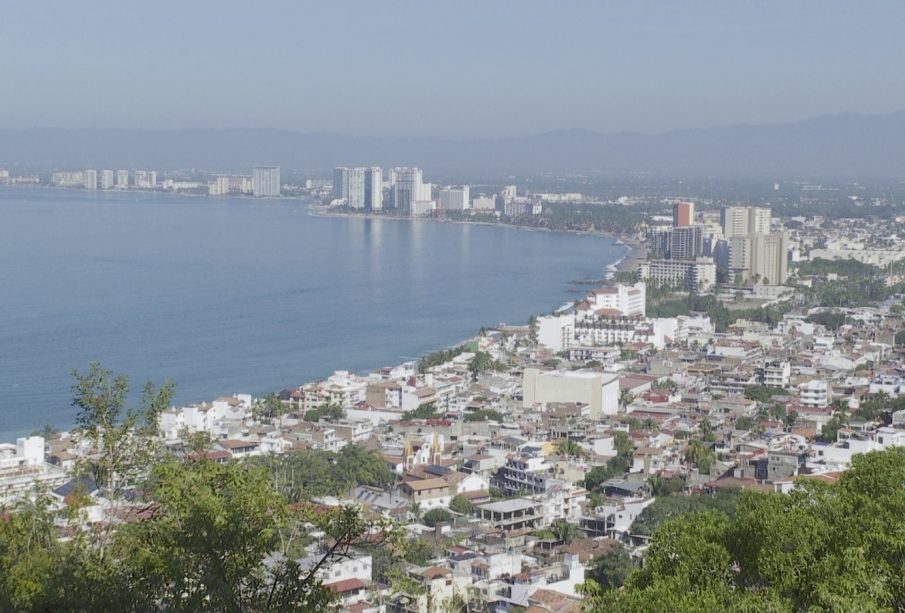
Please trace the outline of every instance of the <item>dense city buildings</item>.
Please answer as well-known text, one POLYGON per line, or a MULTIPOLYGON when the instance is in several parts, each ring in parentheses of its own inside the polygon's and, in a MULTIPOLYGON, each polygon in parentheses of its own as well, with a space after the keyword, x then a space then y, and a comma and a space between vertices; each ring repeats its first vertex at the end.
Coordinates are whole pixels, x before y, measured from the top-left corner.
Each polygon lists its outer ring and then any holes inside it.
MULTIPOLYGON (((380 560, 368 543, 356 544, 322 576, 338 605, 348 609, 419 611, 467 593, 471 609, 581 610, 581 585, 615 549, 643 559, 651 554, 648 537, 677 506, 703 510, 748 488, 784 497, 810 479, 832 486, 869 454, 905 448, 905 381, 901 353, 905 253, 897 248, 903 231, 897 215, 829 220, 823 215, 781 215, 765 206, 720 206, 663 197, 618 233, 628 250, 625 259, 600 270, 600 278, 575 281, 568 302, 518 325, 489 326, 461 345, 362 374, 340 369, 322 380, 292 382, 271 396, 238 394, 164 408, 153 432, 154 444, 175 452, 186 467, 209 461, 223 467, 262 467, 279 477, 305 507, 324 511, 348 509, 400 526, 414 549, 425 551, 418 560, 380 560), (381 569, 385 564, 412 580, 400 588, 388 583, 381 569)), ((539 221, 540 228, 575 211, 570 224, 600 212, 593 223, 631 211, 632 201, 589 202, 508 187, 476 194, 466 185, 431 190, 418 168, 349 167, 304 183, 327 209, 354 216, 364 212, 510 224, 539 221)), ((81 482, 76 468, 96 453, 74 432, 48 432, 46 438, 37 435, 0 447, 0 500, 17 500, 40 484, 60 506, 81 482)), ((213 175, 206 181, 165 178, 157 188, 208 190, 211 195, 251 193, 258 184, 254 175, 213 175)), ((146 501, 110 502, 110 488, 96 489, 79 528, 118 524, 121 509, 147 514, 146 501)), ((315 535, 295 553, 300 567, 314 567, 328 546, 315 535)), ((52 173, 53 185, 83 189, 91 182, 89 170, 52 173)), ((149 183, 148 171, 133 170, 131 189, 149 183)), ((598 227, 574 226, 585 232, 599 232, 598 227)), ((94 178, 105 186, 104 170, 94 178)))

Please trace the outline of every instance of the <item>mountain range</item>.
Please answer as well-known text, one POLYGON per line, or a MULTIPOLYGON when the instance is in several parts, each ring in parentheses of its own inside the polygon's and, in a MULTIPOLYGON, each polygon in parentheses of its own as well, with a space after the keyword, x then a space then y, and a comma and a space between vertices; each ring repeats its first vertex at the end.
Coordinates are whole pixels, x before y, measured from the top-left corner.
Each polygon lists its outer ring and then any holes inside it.
POLYGON ((425 176, 457 176, 480 177, 576 172, 609 175, 636 173, 673 177, 868 178, 898 178, 905 174, 905 111, 886 114, 834 114, 791 123, 732 126, 675 130, 652 135, 630 132, 604 134, 582 129, 558 130, 524 137, 460 139, 377 137, 357 137, 325 132, 298 132, 274 129, 180 129, 174 130, 33 128, 0 130, 0 164, 47 168, 151 168, 166 170, 191 168, 222 172, 247 172, 254 164, 275 164, 296 172, 327 173, 334 165, 415 165, 425 168, 425 176))

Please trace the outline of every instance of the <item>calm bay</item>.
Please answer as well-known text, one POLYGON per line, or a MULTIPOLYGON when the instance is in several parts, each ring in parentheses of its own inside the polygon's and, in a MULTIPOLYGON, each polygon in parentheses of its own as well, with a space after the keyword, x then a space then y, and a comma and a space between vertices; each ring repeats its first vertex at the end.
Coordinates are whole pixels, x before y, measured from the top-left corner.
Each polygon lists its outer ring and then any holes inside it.
POLYGON ((86 367, 92 359, 130 376, 135 390, 145 381, 171 377, 178 383, 177 403, 195 402, 238 392, 260 394, 325 376, 337 369, 359 371, 397 363, 452 344, 500 322, 523 324, 531 314, 545 312, 579 296, 585 288, 569 281, 604 277, 606 267, 625 255, 626 249, 609 237, 520 230, 514 228, 383 218, 313 216, 304 202, 297 200, 218 199, 147 193, 98 193, 10 187, 0 189, 0 441, 7 441, 49 423, 61 428, 71 427, 76 410, 70 406, 70 369, 86 367))

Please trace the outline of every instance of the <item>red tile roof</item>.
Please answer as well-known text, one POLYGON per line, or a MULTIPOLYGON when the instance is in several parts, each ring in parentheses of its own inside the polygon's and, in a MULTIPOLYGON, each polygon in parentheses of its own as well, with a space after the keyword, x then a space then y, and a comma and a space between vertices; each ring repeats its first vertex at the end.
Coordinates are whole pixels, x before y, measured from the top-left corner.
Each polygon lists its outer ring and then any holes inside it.
POLYGON ((324 587, 336 593, 343 593, 366 588, 365 584, 358 578, 352 578, 330 583, 324 585, 324 587))

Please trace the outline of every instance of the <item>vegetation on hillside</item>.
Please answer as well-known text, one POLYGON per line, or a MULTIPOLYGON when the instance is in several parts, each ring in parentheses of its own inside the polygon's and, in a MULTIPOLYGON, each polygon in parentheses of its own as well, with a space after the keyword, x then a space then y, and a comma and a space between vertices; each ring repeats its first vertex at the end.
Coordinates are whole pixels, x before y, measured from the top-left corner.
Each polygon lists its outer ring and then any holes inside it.
POLYGON ((591 609, 619 612, 675 611, 898 611, 905 609, 905 573, 901 573, 905 544, 905 448, 854 456, 851 470, 843 474, 834 486, 803 479, 790 494, 743 491, 738 501, 734 520, 718 511, 681 515, 660 525, 655 531, 642 568, 631 572, 620 590, 605 589, 591 580, 585 586, 591 609))

